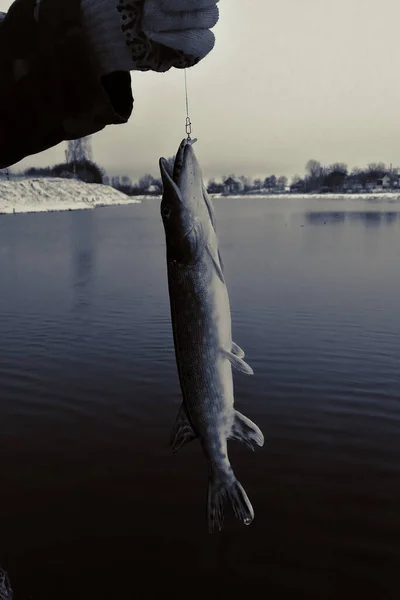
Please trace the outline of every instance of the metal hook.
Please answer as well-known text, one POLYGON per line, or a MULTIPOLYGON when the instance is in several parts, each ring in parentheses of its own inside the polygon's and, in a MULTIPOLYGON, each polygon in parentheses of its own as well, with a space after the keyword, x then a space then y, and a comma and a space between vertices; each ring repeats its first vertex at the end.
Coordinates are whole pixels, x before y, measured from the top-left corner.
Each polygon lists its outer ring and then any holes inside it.
POLYGON ((191 138, 192 128, 191 121, 189 116, 187 116, 186 119, 186 131, 188 142, 191 138))

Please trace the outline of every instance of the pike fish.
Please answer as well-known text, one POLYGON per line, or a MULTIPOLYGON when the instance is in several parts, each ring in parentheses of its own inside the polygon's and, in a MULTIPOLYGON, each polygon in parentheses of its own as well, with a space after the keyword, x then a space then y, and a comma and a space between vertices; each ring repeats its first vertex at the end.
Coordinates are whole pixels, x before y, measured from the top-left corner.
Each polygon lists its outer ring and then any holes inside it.
POLYGON ((183 399, 172 434, 173 453, 198 437, 208 464, 209 479, 208 484, 207 513, 209 532, 220 530, 223 524, 225 499, 229 500, 238 519, 249 525, 254 517, 254 511, 246 492, 235 476, 228 457, 227 439, 239 440, 254 450, 254 445, 263 446, 264 438, 258 426, 234 408, 232 366, 245 374, 253 374, 253 370, 243 359, 246 353, 232 341, 230 305, 216 231, 214 210, 204 185, 201 170, 190 140, 184 139, 179 147, 171 174, 166 160, 161 157, 159 163, 163 184, 163 195, 160 208, 166 237, 167 274, 176 362, 183 399))

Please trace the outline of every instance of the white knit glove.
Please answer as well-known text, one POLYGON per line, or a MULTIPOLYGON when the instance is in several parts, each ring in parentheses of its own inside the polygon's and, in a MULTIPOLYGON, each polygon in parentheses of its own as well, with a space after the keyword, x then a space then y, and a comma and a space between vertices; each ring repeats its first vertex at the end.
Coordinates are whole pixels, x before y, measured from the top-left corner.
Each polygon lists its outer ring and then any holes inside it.
POLYGON ((101 75, 120 70, 151 70, 159 72, 168 71, 171 67, 184 68, 195 65, 213 49, 215 40, 214 35, 210 30, 217 23, 219 14, 217 4, 219 0, 81 0, 83 15, 83 22, 101 75))

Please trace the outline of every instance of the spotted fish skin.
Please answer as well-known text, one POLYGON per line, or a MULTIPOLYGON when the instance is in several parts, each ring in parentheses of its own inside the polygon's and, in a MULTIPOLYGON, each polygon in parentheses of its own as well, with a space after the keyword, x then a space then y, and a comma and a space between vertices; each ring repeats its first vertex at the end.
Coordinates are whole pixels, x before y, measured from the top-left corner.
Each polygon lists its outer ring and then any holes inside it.
POLYGON ((166 236, 168 285, 176 360, 183 399, 173 432, 172 441, 174 452, 196 437, 200 440, 209 470, 207 513, 210 532, 221 529, 223 521, 223 506, 225 498, 229 498, 237 518, 249 525, 254 517, 254 511, 245 491, 235 476, 228 458, 227 442, 229 438, 241 440, 253 449, 253 444, 263 446, 263 435, 257 426, 234 409, 234 397, 232 365, 250 375, 253 369, 243 361, 244 353, 232 340, 230 304, 220 255, 213 208, 204 186, 199 165, 190 142, 183 140, 177 152, 172 176, 168 171, 165 159, 159 159, 164 188, 161 211, 166 236))

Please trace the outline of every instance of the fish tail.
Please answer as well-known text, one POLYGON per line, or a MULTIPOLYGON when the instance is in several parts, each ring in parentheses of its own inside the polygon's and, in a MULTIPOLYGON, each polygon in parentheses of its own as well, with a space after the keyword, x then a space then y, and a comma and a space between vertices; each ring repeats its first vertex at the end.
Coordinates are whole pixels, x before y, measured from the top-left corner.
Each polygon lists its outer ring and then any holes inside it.
POLYGON ((212 533, 221 530, 224 519, 224 506, 226 498, 230 501, 236 518, 245 524, 250 525, 254 518, 254 511, 250 501, 244 489, 233 473, 228 477, 221 477, 214 473, 209 475, 208 493, 207 512, 209 532, 212 533))

